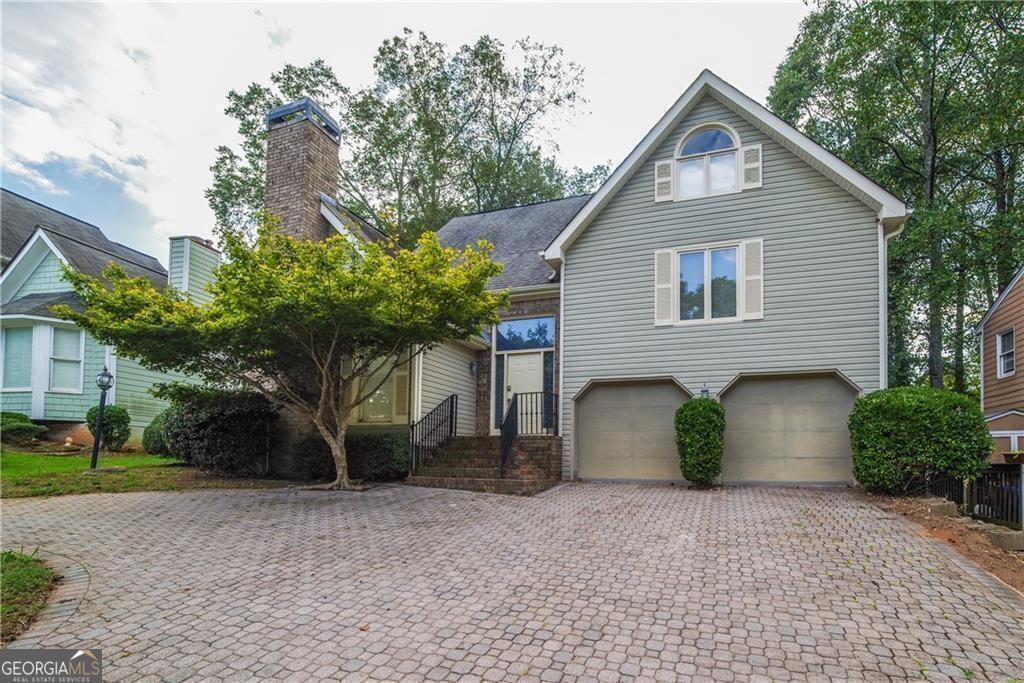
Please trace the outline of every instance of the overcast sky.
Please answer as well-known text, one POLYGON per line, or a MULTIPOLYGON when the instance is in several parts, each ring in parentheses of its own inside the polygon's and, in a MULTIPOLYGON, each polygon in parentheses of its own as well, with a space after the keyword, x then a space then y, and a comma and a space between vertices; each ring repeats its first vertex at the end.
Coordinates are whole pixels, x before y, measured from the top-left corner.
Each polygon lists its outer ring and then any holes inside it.
POLYGON ((587 107, 573 122, 557 131, 558 157, 565 166, 620 162, 701 70, 706 67, 763 103, 775 69, 809 9, 803 3, 557 4, 163 4, 159 5, 27 4, 2 3, 2 82, 3 186, 102 227, 111 238, 152 254, 167 263, 167 236, 183 234, 211 235, 212 215, 203 196, 216 145, 238 141, 232 123, 223 113, 226 92, 266 78, 286 63, 303 64, 322 56, 349 87, 369 84, 373 55, 380 42, 408 27, 455 47, 486 33, 509 43, 524 36, 563 47, 568 58, 584 66, 587 107))

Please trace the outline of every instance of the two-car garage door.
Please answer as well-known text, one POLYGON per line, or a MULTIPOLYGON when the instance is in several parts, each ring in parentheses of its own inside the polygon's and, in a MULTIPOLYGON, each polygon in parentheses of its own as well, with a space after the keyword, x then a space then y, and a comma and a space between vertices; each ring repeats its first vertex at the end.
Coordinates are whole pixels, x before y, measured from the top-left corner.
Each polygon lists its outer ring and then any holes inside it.
MULTIPOLYGON (((834 374, 740 378, 720 398, 726 412, 726 429, 722 481, 726 483, 756 482, 829 483, 852 483, 852 467, 846 421, 855 397, 853 390, 834 374)), ((662 380, 642 382, 613 382, 591 385, 576 401, 576 448, 579 476, 585 479, 681 479, 674 439, 673 417, 676 409, 688 396, 675 382, 662 380)))

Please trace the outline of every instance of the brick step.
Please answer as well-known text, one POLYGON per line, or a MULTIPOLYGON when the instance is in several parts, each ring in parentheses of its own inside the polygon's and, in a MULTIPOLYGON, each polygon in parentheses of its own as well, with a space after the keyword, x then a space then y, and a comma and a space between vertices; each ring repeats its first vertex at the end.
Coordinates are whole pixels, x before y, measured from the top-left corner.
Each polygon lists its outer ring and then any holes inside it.
POLYGON ((437 477, 481 478, 483 479, 500 478, 500 467, 459 467, 439 466, 432 462, 426 465, 417 469, 413 476, 437 477))
POLYGON ((405 485, 455 489, 491 493, 498 493, 516 495, 530 495, 544 490, 553 486, 558 483, 558 479, 532 479, 528 480, 514 479, 485 478, 433 477, 412 476, 405 480, 405 485))
POLYGON ((424 466, 434 467, 455 468, 463 468, 467 467, 476 468, 487 468, 498 467, 501 460, 497 457, 476 456, 456 457, 452 457, 445 454, 439 454, 436 456, 428 459, 424 462, 424 466))

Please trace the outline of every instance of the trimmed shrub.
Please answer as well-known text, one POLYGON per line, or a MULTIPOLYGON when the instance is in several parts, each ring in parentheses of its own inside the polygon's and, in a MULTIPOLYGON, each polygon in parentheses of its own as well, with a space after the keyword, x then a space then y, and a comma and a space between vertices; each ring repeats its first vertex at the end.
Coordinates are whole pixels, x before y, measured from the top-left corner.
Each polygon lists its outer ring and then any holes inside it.
POLYGON ((978 402, 960 394, 924 387, 901 387, 877 391, 859 398, 855 403, 848 420, 853 456, 853 470, 856 480, 868 491, 895 493, 905 493, 923 484, 929 476, 973 479, 986 467, 993 445, 978 402))
POLYGON ((142 444, 145 451, 149 454, 170 457, 164 435, 164 418, 167 411, 165 410, 156 416, 150 424, 144 429, 142 439, 142 444))
POLYGON ((252 476, 266 474, 271 422, 276 418, 276 412, 268 400, 259 394, 241 391, 229 391, 198 387, 176 389, 171 407, 163 413, 163 435, 168 454, 202 470, 229 476, 252 476))
MULTIPOLYGON (((392 481, 406 477, 409 469, 409 455, 408 438, 405 434, 389 433, 349 433, 345 440, 350 479, 374 481, 392 481)), ((320 435, 314 432, 303 438, 295 448, 296 458, 294 476, 312 479, 333 479, 336 475, 336 468, 329 448, 320 435)))
POLYGON ((12 445, 29 445, 48 430, 46 426, 33 424, 28 417, 18 413, 4 412, 0 418, 0 442, 12 445))
POLYGON ((676 442, 680 460, 680 470, 683 477, 694 485, 700 487, 710 486, 720 474, 724 447, 725 411, 721 404, 711 398, 696 398, 688 401, 680 406, 675 415, 676 442))
MULTIPOLYGON (((131 436, 130 417, 128 412, 123 407, 116 405, 107 405, 104 409, 102 446, 108 450, 120 451, 131 436)), ((97 405, 89 409, 85 418, 87 427, 95 439, 95 424, 99 406, 97 405)))

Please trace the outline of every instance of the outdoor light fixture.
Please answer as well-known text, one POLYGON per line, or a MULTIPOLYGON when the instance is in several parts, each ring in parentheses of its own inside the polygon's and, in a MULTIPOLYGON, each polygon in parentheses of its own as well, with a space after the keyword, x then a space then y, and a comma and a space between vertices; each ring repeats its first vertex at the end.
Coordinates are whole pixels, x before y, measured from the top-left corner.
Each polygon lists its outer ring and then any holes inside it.
POLYGON ((470 361, 469 364, 469 370, 471 374, 475 374, 477 369, 477 363, 474 361, 470 361))
POLYGON ((105 365, 103 370, 97 374, 95 381, 96 385, 101 391, 94 432, 94 441, 93 445, 90 469, 96 469, 97 465, 99 450, 103 432, 102 433, 104 410, 106 401, 107 391, 113 387, 114 382, 114 378, 105 365))
POLYGON ((701 388, 700 393, 700 397, 703 398, 708 398, 710 397, 710 393, 705 383, 703 387, 701 388))

